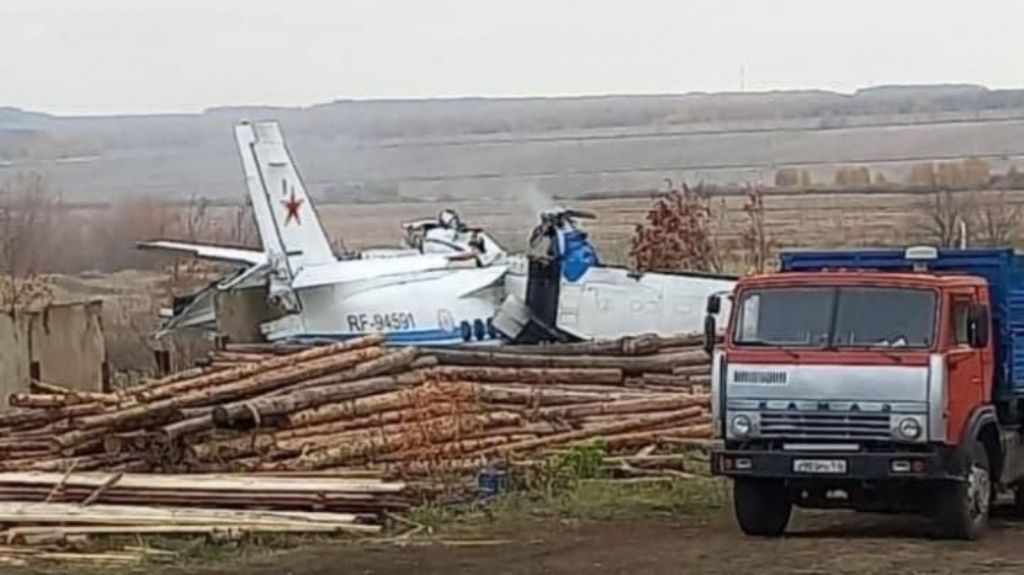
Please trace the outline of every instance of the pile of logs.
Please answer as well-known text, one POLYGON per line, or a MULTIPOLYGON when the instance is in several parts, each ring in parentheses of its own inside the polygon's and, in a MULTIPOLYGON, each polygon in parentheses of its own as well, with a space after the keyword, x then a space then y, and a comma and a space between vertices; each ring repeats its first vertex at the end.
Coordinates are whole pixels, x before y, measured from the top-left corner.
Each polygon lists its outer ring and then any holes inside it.
POLYGON ((8 400, 13 409, 0 417, 0 564, 18 565, 30 560, 134 563, 153 560, 156 549, 127 547, 102 553, 74 552, 74 541, 94 535, 195 534, 223 538, 254 532, 376 533, 384 517, 407 507, 414 488, 431 491, 487 467, 536 467, 553 454, 600 441, 608 453, 602 467, 609 475, 643 480, 690 476, 704 461, 675 448, 703 446, 710 435, 708 359, 696 338, 643 336, 607 342, 478 348, 386 348, 377 335, 324 346, 236 345, 212 353, 202 366, 114 393, 85 393, 37 382, 30 393, 13 394, 8 400))
POLYGON ((108 471, 178 473, 342 471, 357 469, 404 475, 428 474, 439 469, 473 470, 497 460, 519 459, 544 450, 601 440, 611 450, 641 447, 659 439, 700 439, 710 435, 708 408, 709 364, 696 338, 643 336, 607 342, 463 349, 386 348, 376 335, 325 346, 237 345, 212 353, 206 365, 116 393, 80 393, 40 383, 32 393, 11 395, 15 410, 0 416, 0 471, 108 471))

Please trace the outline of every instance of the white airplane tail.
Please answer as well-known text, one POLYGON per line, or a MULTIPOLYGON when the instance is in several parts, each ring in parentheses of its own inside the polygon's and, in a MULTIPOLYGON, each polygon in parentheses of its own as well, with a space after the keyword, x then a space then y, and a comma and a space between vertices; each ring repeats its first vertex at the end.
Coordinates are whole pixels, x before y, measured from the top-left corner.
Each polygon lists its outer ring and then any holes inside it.
POLYGON ((293 275, 301 268, 335 262, 336 258, 316 212, 289 154, 277 122, 245 123, 236 126, 236 137, 257 224, 264 249, 271 259, 285 259, 293 275))

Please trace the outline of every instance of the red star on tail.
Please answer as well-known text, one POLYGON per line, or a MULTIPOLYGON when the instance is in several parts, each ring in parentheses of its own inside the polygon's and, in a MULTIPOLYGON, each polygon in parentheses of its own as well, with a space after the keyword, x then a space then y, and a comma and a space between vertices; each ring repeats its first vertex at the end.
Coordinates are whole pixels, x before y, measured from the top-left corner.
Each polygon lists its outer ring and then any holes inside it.
POLYGON ((299 214, 299 210, 305 200, 296 198, 294 190, 292 189, 290 199, 280 202, 286 208, 286 218, 284 224, 288 225, 293 218, 297 224, 301 226, 301 222, 299 214))

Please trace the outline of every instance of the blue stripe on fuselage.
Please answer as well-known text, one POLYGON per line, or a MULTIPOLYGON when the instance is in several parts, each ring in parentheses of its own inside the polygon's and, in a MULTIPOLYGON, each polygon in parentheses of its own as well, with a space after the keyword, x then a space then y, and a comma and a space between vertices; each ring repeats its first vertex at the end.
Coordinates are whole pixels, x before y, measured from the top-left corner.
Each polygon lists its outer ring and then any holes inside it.
MULTIPOLYGON (((499 343, 500 340, 491 340, 487 342, 465 342, 458 332, 452 332, 439 329, 426 329, 383 333, 387 345, 450 345, 468 343, 499 343)), ((287 342, 305 343, 330 342, 342 341, 362 336, 368 335, 373 332, 347 332, 343 333, 312 333, 286 338, 287 342)))

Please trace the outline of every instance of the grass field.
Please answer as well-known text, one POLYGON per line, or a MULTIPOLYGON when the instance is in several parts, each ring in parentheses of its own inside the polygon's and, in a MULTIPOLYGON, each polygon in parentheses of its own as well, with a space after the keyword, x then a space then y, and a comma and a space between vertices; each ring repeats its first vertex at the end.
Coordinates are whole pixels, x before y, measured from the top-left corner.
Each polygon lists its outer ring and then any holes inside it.
MULTIPOLYGON (((850 193, 825 191, 806 193, 768 193, 764 196, 766 236, 778 248, 888 247, 930 242, 929 219, 933 212, 934 192, 916 192, 850 193)), ((434 202, 363 204, 332 204, 320 207, 319 212, 332 239, 342 238, 349 249, 392 245, 400 235, 400 221, 431 216, 446 207, 454 207, 467 223, 487 228, 501 244, 514 251, 523 249, 539 208, 547 207, 533 195, 525 194, 521 200, 444 203, 434 202)), ((604 260, 616 264, 628 264, 629 243, 636 225, 643 222, 652 201, 652 197, 641 197, 575 200, 570 206, 595 213, 598 219, 584 223, 604 260)), ((743 210, 744 196, 732 195, 712 198, 712 228, 725 260, 734 262, 732 271, 744 271, 735 267, 735 262, 742 260, 740 236, 750 221, 743 210)), ((1024 190, 959 192, 954 195, 960 201, 998 207, 1002 210, 1021 210, 1024 205, 1024 190)))

